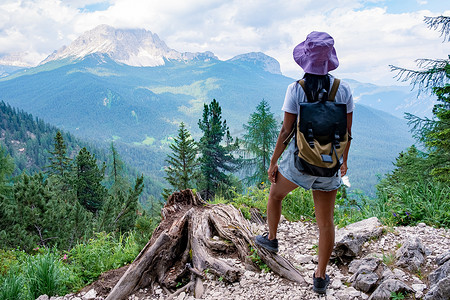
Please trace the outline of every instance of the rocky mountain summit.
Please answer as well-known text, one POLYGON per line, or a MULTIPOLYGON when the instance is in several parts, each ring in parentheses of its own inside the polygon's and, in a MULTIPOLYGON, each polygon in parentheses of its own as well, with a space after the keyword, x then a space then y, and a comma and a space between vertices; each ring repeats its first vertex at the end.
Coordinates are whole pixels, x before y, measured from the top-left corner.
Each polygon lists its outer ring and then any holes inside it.
POLYGON ((60 60, 66 58, 79 59, 91 54, 106 54, 111 57, 114 61, 132 66, 143 67, 152 67, 165 65, 165 60, 177 60, 181 61, 200 60, 217 59, 212 52, 196 53, 187 52, 181 53, 168 47, 158 36, 150 31, 143 29, 119 29, 106 25, 99 25, 93 29, 84 33, 68 46, 64 46, 47 57, 41 64, 56 60, 60 60))
MULTIPOLYGON (((326 296, 319 296, 312 291, 312 275, 317 263, 317 254, 318 230, 316 224, 308 221, 298 222, 289 222, 283 219, 279 226, 280 254, 292 262, 300 271, 306 280, 306 284, 294 283, 267 270, 259 272, 246 270, 242 262, 232 258, 227 258, 228 262, 241 269, 241 276, 239 281, 232 283, 226 283, 206 271, 205 291, 201 299, 244 299, 248 300, 253 299, 311 299, 322 298, 330 300, 346 300, 367 299, 372 300, 391 299, 392 294, 399 299, 435 299, 446 300, 450 299, 450 230, 442 228, 433 228, 421 223, 414 227, 385 227, 375 218, 370 218, 337 230, 335 249, 327 271, 331 278, 326 296)), ((67 295, 63 297, 50 297, 51 300, 70 300, 105 299, 108 293, 125 271, 126 267, 107 272, 91 285, 84 288, 80 293, 67 295)), ((169 295, 167 290, 155 285, 153 294, 149 289, 142 289, 128 298, 136 300, 149 299, 163 299, 194 300, 194 296, 180 288, 179 292, 169 295)), ((265 225, 258 225, 251 223, 252 230, 255 234, 266 230, 265 225)), ((43 294, 38 300, 46 300, 50 298, 43 294)))

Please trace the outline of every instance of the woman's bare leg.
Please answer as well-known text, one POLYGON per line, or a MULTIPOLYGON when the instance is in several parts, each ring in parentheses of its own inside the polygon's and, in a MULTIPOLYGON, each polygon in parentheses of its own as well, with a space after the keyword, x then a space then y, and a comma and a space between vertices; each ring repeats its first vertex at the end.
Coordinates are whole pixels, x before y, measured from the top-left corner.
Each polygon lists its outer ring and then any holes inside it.
POLYGON ((315 272, 315 277, 325 278, 326 268, 334 246, 335 235, 334 220, 334 207, 337 190, 327 192, 316 190, 313 191, 313 196, 315 207, 315 211, 316 221, 319 229, 318 262, 318 266, 315 272))
POLYGON ((272 183, 269 194, 267 208, 267 220, 269 231, 268 239, 272 240, 276 238, 277 230, 281 215, 282 205, 282 201, 287 194, 299 186, 288 180, 278 172, 277 176, 276 183, 272 183))

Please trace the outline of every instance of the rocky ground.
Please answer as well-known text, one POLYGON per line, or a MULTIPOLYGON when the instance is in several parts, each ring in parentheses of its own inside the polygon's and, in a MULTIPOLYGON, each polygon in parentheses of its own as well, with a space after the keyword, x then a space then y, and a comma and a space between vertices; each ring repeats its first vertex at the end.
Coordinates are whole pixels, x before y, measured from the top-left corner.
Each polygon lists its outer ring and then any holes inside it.
MULTIPOLYGON (((330 262, 327 272, 330 276, 331 282, 326 295, 320 296, 312 292, 312 275, 317 263, 318 228, 314 222, 297 222, 293 223, 283 220, 279 227, 280 254, 291 261, 302 272, 307 284, 301 285, 280 277, 270 272, 254 272, 246 270, 238 260, 232 260, 233 264, 243 269, 240 282, 228 284, 208 273, 205 283, 205 292, 201 299, 265 299, 278 300, 312 299, 321 298, 330 300, 381 299, 389 299, 393 284, 406 284, 406 290, 401 287, 399 291, 410 291, 404 299, 450 299, 450 292, 445 287, 431 298, 429 291, 436 282, 430 282, 430 276, 436 281, 433 276, 441 263, 440 276, 446 276, 446 282, 450 282, 449 268, 450 264, 450 230, 441 228, 432 228, 422 223, 414 227, 383 227, 381 236, 368 236, 363 240, 358 256, 351 258, 335 258, 330 262), (418 253, 423 252, 423 262, 418 262, 421 268, 410 270, 415 258, 410 252, 413 242, 420 243, 418 253), (404 259, 400 249, 405 250, 409 259, 414 259, 404 264, 399 262, 404 259), (376 262, 372 271, 370 267, 371 263, 376 262), (441 270, 443 266, 447 266, 445 270, 441 270), (375 280, 369 281, 375 276, 375 280)), ((69 300, 104 299, 109 290, 113 287, 125 270, 121 269, 106 273, 96 282, 85 288, 82 292, 61 297, 51 297, 50 300, 69 300)), ((153 294, 148 290, 140 290, 128 299, 169 299, 168 293, 157 286, 153 294)), ((179 300, 195 299, 193 296, 183 291, 173 298, 179 300)), ((264 226, 252 225, 254 233, 260 233, 265 230, 264 226)), ((49 299, 42 295, 39 300, 49 299)))

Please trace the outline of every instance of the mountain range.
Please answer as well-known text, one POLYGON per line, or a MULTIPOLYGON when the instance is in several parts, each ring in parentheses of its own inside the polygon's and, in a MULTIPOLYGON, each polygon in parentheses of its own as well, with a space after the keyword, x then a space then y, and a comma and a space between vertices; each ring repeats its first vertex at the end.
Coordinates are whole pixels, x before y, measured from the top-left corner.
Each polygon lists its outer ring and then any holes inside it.
MULTIPOLYGON (((163 173, 164 155, 168 150, 167 145, 176 134, 180 123, 184 121, 196 140, 201 134, 197 126, 205 103, 215 98, 222 106, 222 117, 226 119, 233 136, 242 136, 243 125, 261 100, 265 99, 271 106, 278 120, 282 120, 281 107, 287 85, 296 80, 282 75, 279 63, 273 58, 261 53, 248 53, 223 61, 210 52, 197 53, 179 52, 168 47, 157 35, 142 29, 116 29, 104 24, 85 33, 68 46, 60 49, 51 54, 36 67, 17 69, 7 66, 0 67, 4 75, 0 78, 0 99, 28 112, 58 127, 90 140, 114 141, 123 146, 123 157, 127 160, 127 153, 140 153, 140 159, 128 158, 129 162, 150 172, 163 173), (152 165, 145 164, 147 160, 152 160, 152 165)), ((354 187, 372 191, 378 176, 393 168, 392 162, 398 153, 414 142, 403 119, 398 118, 406 111, 421 115, 430 110, 433 100, 426 98, 417 100, 417 94, 408 87, 382 87, 346 79, 352 88, 357 105, 354 118, 354 137, 351 153, 355 160, 349 163, 351 180, 354 187)))

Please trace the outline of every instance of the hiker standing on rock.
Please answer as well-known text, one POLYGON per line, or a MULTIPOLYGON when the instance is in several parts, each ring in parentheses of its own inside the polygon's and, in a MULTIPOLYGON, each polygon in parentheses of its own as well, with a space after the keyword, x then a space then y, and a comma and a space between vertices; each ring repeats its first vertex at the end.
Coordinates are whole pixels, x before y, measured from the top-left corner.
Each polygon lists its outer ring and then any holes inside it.
POLYGON ((313 275, 313 290, 318 293, 325 294, 330 280, 325 271, 334 246, 335 230, 333 217, 337 190, 342 183, 341 179, 347 172, 347 161, 351 137, 352 115, 354 107, 352 95, 348 84, 341 82, 328 73, 338 67, 339 63, 334 46, 334 40, 330 35, 324 32, 311 32, 304 41, 295 47, 293 52, 294 60, 305 72, 303 79, 288 86, 283 106, 284 120, 268 170, 269 179, 272 183, 269 195, 267 209, 267 219, 269 231, 262 235, 258 235, 255 240, 257 244, 272 252, 278 252, 277 228, 281 217, 282 201, 287 194, 299 186, 307 190, 312 189, 315 208, 316 221, 319 229, 318 266, 313 275), (309 103, 321 103, 337 107, 341 115, 332 120, 339 113, 329 112, 324 114, 326 120, 334 124, 320 123, 319 128, 314 127, 316 123, 316 109, 306 115, 309 103), (327 125, 331 128, 327 134, 329 138, 324 136, 323 131, 327 125), (337 129, 340 125, 344 125, 344 130, 337 129), (283 157, 278 164, 278 160, 284 151, 283 157), (293 132, 295 137, 290 140, 293 132), (304 123, 308 118, 312 120, 304 123))

